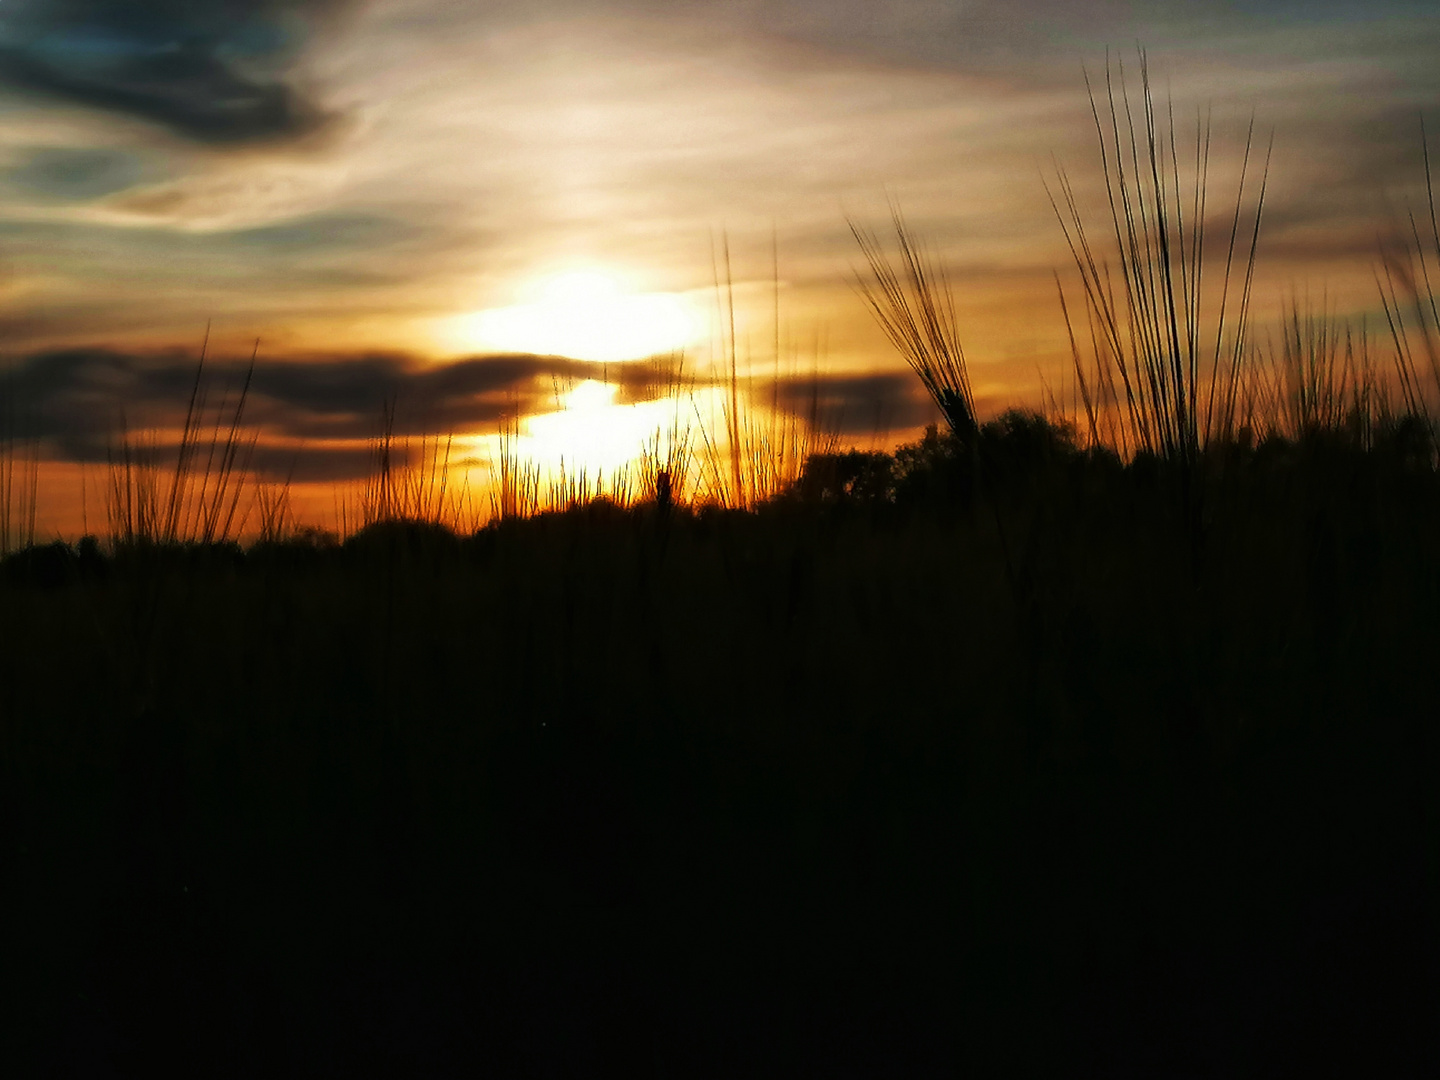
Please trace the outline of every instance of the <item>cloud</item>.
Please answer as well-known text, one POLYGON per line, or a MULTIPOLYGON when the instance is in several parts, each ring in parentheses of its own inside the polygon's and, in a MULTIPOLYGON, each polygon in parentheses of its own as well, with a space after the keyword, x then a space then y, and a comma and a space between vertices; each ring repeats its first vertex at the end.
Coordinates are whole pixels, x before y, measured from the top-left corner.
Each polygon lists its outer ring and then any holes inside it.
POLYGON ((60 201, 84 201, 96 199, 131 187, 146 176, 146 165, 139 156, 124 150, 80 147, 36 147, 29 151, 24 161, 4 171, 3 180, 7 187, 49 200, 60 201))
POLYGON ((6 4, 0 24, 0 78, 21 89, 154 122, 196 142, 220 145, 287 140, 312 132, 327 122, 327 112, 284 76, 313 26, 343 5, 344 0, 150 0, 23 0, 6 4))
POLYGON ((905 431, 936 421, 937 413, 910 373, 891 372, 865 375, 822 375, 790 377, 775 384, 772 400, 784 411, 845 437, 873 436, 884 437, 894 432, 905 431))
MULTIPOLYGON (((478 357, 434 367, 400 354, 365 354, 334 357, 258 359, 253 371, 245 417, 269 438, 327 441, 368 439, 379 432, 386 401, 397 402, 396 434, 413 435, 438 431, 469 432, 493 426, 506 413, 534 410, 549 392, 547 376, 576 378, 591 370, 582 362, 529 356, 478 357)), ((182 424, 197 374, 196 357, 185 352, 135 353, 98 347, 46 350, 23 358, 5 375, 5 388, 14 405, 21 435, 46 439, 59 457, 82 461, 101 461, 124 423, 132 429, 176 429, 182 424)), ((236 399, 249 363, 243 358, 212 359, 206 366, 203 386, 210 409, 236 399)))
MULTIPOLYGON (((618 386, 617 401, 640 402, 664 398, 677 386, 677 371, 665 361, 601 365, 555 357, 511 355, 473 357, 435 365, 401 354, 356 354, 340 356, 260 358, 255 363, 245 408, 246 427, 258 434, 254 463, 261 470, 302 480, 341 480, 364 476, 370 466, 369 441, 381 433, 387 402, 395 407, 393 434, 401 438, 494 431, 504 417, 550 411, 564 390, 585 379, 602 379, 618 386)), ((125 432, 170 447, 183 423, 197 373, 196 356, 179 350, 145 353, 88 347, 39 351, 13 365, 1 382, 19 437, 43 439, 49 459, 86 463, 105 463, 125 432)), ((933 420, 933 412, 907 374, 832 376, 821 374, 758 384, 752 391, 758 405, 778 404, 780 409, 807 420, 816 408, 826 428, 848 437, 907 430, 933 420)), ((249 363, 246 357, 212 358, 206 365, 201 394, 206 428, 234 408, 249 363)), ((686 377, 685 387, 704 388, 706 380, 686 377)))

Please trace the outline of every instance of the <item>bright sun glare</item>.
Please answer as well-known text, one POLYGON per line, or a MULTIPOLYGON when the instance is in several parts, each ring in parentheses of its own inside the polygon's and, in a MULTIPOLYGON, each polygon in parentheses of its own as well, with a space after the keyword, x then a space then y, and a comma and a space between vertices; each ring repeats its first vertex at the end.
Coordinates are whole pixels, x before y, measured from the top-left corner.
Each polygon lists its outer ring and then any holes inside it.
POLYGON ((456 329, 461 347, 562 356, 588 361, 611 362, 639 359, 684 348, 697 338, 701 328, 697 313, 683 296, 670 293, 631 293, 616 275, 604 270, 585 269, 560 272, 540 281, 532 291, 533 301, 508 307, 484 310, 461 317, 456 329))
MULTIPOLYGON (((623 403, 615 401, 620 387, 598 380, 583 380, 560 396, 553 411, 533 414, 522 419, 517 434, 511 437, 510 450, 519 461, 537 466, 545 477, 553 479, 561 464, 572 475, 585 469, 593 482, 600 473, 613 480, 615 471, 632 465, 645 445, 668 445, 677 420, 684 426, 689 410, 714 405, 713 392, 703 392, 681 409, 670 399, 623 403)), ((491 434, 475 438, 474 451, 478 459, 489 461, 492 472, 502 453, 499 435, 491 434)))
POLYGON ((538 462, 552 464, 564 461, 572 468, 612 470, 629 462, 637 455, 645 441, 667 424, 674 409, 673 402, 655 401, 624 405, 615 403, 616 386, 595 380, 587 380, 578 384, 563 397, 561 410, 526 417, 517 449, 538 462))

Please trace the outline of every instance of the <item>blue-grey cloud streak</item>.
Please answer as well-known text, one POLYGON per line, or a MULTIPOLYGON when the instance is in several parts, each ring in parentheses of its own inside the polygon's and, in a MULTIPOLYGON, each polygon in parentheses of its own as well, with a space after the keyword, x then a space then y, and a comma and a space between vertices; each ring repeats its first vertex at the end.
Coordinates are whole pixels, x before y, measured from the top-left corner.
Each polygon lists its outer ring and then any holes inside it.
POLYGON ((311 132, 326 120, 326 110, 285 79, 285 69, 316 21, 335 12, 342 0, 56 0, 12 0, 0 9, 0 77, 15 87, 86 106, 133 115, 203 143, 230 144, 286 139, 311 132))

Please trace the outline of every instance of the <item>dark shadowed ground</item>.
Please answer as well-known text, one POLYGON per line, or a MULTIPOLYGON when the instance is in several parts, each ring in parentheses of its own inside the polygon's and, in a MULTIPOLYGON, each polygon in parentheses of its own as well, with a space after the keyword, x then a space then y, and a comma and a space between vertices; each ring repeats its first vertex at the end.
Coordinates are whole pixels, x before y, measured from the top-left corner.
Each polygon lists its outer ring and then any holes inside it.
POLYGON ((983 471, 956 446, 932 439, 896 462, 862 454, 816 462, 793 496, 753 514, 590 508, 504 525, 461 540, 431 526, 375 526, 340 547, 307 541, 241 550, 30 551, 4 564, 0 707, 3 712, 3 1057, 22 1075, 153 1075, 175 1063, 198 1075, 389 1072, 397 1075, 1424 1076, 1440 1064, 1437 744, 1440 482, 1401 439, 1364 453, 1320 440, 1212 453, 1188 506, 1166 468, 1071 451, 1044 426, 987 427, 983 471))

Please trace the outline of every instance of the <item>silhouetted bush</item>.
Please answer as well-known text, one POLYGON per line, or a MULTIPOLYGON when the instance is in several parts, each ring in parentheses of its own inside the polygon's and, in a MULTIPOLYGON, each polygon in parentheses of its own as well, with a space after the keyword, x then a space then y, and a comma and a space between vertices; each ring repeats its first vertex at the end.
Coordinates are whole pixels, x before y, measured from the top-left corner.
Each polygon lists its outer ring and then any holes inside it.
POLYGON ((70 582, 77 573, 77 562, 75 554, 69 546, 62 541, 55 541, 48 544, 27 547, 11 554, 2 561, 5 577, 13 583, 35 586, 44 589, 58 589, 70 582))
POLYGON ((843 453, 811 455, 806 461, 801 476, 789 494, 791 498, 809 504, 856 503, 869 506, 893 501, 895 458, 883 452, 851 450, 843 453))
POLYGON ((908 508, 927 507, 933 508, 966 506, 972 497, 975 477, 973 451, 963 440, 949 433, 943 434, 933 425, 927 428, 919 443, 898 447, 895 453, 895 488, 897 505, 908 508))
POLYGON ((438 523, 419 520, 389 519, 367 525, 345 540, 343 546, 346 552, 353 555, 375 557, 398 557, 421 561, 442 557, 457 550, 458 541, 454 533, 446 526, 438 523))

